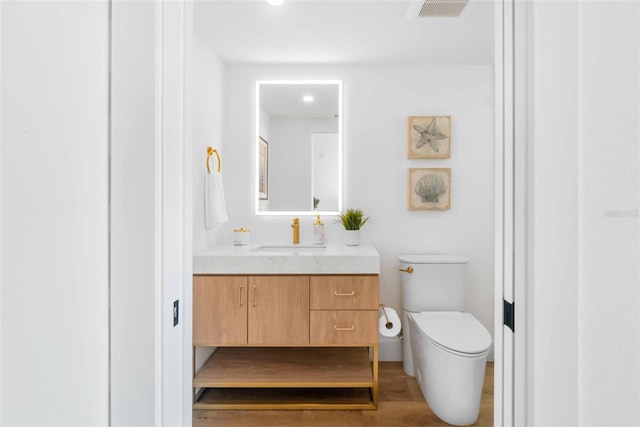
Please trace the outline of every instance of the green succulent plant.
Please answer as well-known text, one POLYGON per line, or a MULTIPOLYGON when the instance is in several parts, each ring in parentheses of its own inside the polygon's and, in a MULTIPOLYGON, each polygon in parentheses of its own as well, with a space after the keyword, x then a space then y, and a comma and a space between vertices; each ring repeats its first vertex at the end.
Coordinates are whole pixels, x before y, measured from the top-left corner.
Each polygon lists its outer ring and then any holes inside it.
POLYGON ((341 223, 346 230, 359 230, 363 226, 369 221, 370 217, 365 217, 361 209, 349 209, 345 212, 340 214, 339 218, 334 222, 341 223))

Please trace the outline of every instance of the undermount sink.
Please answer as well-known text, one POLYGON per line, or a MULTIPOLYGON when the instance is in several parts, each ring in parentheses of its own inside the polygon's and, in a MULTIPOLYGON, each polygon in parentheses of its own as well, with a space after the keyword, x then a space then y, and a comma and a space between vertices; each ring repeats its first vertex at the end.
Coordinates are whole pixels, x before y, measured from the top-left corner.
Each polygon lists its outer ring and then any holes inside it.
POLYGON ((251 250, 251 252, 301 252, 319 252, 325 249, 327 247, 324 245, 300 244, 291 244, 283 243, 281 244, 262 244, 251 250))

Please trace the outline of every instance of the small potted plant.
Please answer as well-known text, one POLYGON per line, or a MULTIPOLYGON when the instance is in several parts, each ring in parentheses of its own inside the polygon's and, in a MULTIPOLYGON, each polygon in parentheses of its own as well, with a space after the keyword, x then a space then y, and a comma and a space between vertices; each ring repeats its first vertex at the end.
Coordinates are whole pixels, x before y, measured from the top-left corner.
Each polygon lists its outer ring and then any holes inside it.
POLYGON ((355 246, 359 245, 360 237, 360 228, 366 224, 370 217, 364 215, 361 209, 349 209, 345 212, 340 214, 337 222, 342 224, 345 230, 345 244, 351 246, 355 246))

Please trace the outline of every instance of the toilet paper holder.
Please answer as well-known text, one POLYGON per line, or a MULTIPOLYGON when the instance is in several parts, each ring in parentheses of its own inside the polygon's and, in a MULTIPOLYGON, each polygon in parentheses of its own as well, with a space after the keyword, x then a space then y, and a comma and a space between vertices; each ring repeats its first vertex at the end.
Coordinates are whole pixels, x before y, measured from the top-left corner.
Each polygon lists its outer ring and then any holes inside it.
MULTIPOLYGON (((379 303, 379 309, 382 309, 384 316, 385 320, 385 324, 384 326, 387 330, 391 330, 394 326, 393 321, 392 323, 389 317, 389 316, 386 311, 384 303, 379 303)), ((398 338, 402 339, 403 335, 402 325, 401 327, 400 325, 400 329, 397 335, 398 338)), ((399 325, 400 323, 400 319, 398 319, 399 325)), ((382 324, 379 326, 382 327, 382 324)), ((394 315, 395 317, 395 313, 394 311, 394 315)))
POLYGON ((385 328, 390 329, 394 326, 393 325, 390 321, 385 309, 385 304, 383 303, 379 303, 379 306, 382 310, 386 320, 385 328))

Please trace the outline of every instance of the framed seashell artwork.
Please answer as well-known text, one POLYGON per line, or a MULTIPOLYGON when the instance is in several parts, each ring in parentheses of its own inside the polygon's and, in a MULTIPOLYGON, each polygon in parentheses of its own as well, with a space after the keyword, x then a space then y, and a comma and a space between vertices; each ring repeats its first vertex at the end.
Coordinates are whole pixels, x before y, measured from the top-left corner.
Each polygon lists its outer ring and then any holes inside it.
POLYGON ((407 159, 446 159, 450 158, 451 133, 451 116, 409 116, 408 121, 407 159))
POLYGON ((451 197, 451 168, 408 168, 408 210, 449 210, 451 197))

